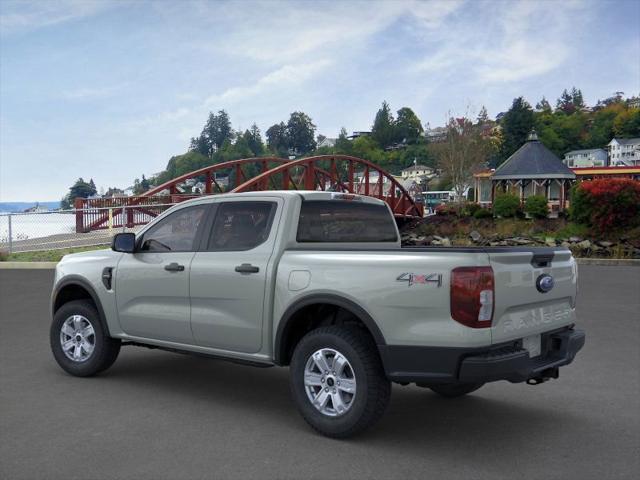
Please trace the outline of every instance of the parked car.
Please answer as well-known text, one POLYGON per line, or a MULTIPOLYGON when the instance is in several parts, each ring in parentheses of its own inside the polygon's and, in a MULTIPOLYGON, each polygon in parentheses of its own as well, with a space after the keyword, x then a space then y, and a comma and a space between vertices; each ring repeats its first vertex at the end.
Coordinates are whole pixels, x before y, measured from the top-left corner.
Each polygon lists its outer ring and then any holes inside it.
POLYGON ((167 211, 137 233, 120 233, 114 237, 112 249, 66 255, 56 268, 52 297, 51 349, 61 368, 78 377, 98 374, 113 365, 122 345, 142 346, 203 355, 259 366, 289 366, 292 397, 304 419, 316 430, 331 437, 346 437, 364 430, 381 417, 389 401, 392 382, 424 386, 448 398, 475 392, 485 383, 500 380, 536 384, 558 376, 559 367, 571 363, 586 339, 583 332, 574 328, 577 272, 570 250, 563 248, 448 247, 402 248, 393 214, 384 202, 369 197, 327 192, 270 191, 212 196, 186 201, 167 211))

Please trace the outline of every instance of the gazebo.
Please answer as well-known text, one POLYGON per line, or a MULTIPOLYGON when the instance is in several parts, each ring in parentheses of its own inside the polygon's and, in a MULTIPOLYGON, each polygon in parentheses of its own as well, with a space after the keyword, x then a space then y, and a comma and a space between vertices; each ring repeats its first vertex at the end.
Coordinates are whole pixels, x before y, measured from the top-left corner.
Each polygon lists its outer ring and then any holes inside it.
POLYGON ((547 199, 551 216, 555 216, 566 208, 569 189, 576 176, 558 157, 541 143, 533 130, 526 142, 499 167, 494 171, 483 171, 475 174, 475 201, 484 206, 490 207, 496 195, 503 191, 518 195, 523 203, 531 195, 544 195, 547 199))

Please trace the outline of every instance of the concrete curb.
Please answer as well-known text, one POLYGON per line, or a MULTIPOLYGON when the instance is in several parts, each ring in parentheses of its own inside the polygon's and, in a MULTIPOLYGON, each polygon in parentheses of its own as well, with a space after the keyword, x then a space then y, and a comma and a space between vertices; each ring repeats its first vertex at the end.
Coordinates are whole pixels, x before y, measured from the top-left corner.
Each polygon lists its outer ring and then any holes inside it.
POLYGON ((0 262, 0 269, 55 269, 58 262, 28 262, 9 261, 5 262, 0 262))

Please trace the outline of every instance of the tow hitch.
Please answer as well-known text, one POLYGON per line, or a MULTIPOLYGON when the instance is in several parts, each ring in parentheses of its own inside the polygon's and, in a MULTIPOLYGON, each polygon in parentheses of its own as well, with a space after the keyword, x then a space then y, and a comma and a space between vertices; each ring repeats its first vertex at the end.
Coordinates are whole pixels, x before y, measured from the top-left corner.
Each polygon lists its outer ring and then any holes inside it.
POLYGON ((556 368, 550 368, 543 371, 538 375, 534 377, 527 379, 526 382, 529 385, 538 385, 543 383, 551 379, 557 379, 559 376, 559 370, 556 366, 556 368))

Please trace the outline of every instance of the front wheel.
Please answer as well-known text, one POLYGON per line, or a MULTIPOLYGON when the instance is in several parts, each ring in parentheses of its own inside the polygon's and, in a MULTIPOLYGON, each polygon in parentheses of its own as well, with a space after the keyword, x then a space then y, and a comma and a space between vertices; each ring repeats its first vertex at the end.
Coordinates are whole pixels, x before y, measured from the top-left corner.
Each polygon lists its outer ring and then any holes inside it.
POLYGON ((344 438, 357 434, 374 424, 383 414, 389 402, 391 385, 386 377, 374 343, 366 332, 357 327, 328 326, 316 329, 305 335, 295 348, 290 366, 290 383, 292 395, 297 406, 304 419, 317 431, 329 437, 344 438))
POLYGON ((64 370, 72 375, 82 377, 94 375, 110 367, 116 359, 119 353, 121 344, 120 340, 111 338, 107 334, 101 323, 98 312, 92 302, 84 300, 78 300, 66 303, 55 312, 50 331, 50 343, 53 355, 57 362, 64 370))
POLYGON ((429 387, 431 390, 440 395, 447 398, 453 398, 462 396, 477 390, 482 387, 485 383, 455 383, 451 384, 433 385, 429 387))

